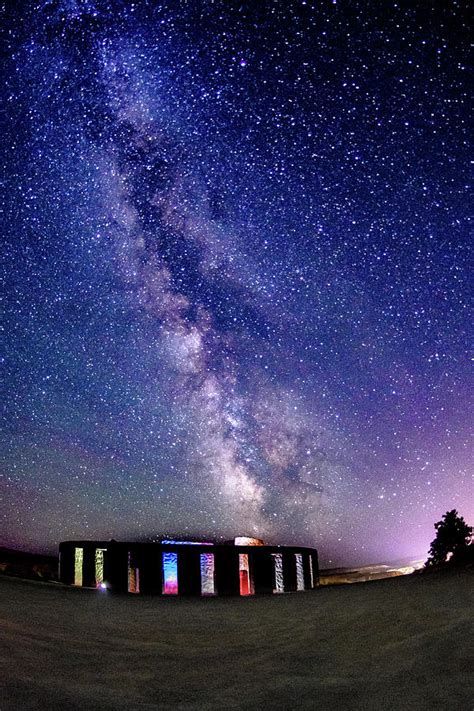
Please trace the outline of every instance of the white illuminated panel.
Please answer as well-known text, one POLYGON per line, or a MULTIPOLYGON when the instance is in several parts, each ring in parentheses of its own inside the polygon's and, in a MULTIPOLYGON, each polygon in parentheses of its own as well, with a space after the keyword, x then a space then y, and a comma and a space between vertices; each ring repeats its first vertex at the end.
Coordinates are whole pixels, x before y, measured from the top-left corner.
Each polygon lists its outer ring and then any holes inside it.
POLYGON ((312 590, 314 587, 314 580, 313 565, 312 556, 310 553, 308 557, 309 559, 310 581, 310 586, 312 590))
POLYGON ((82 586, 83 582, 83 548, 75 548, 75 554, 74 577, 74 585, 78 586, 82 586))
POLYGON ((210 553, 200 554, 201 591, 201 595, 215 595, 215 571, 214 554, 210 553))
POLYGON ((304 582, 303 563, 303 559, 302 554, 295 554, 296 564, 297 591, 301 591, 305 589, 304 582))
POLYGON ((95 578, 96 586, 100 587, 104 580, 104 553, 107 549, 96 549, 95 554, 95 578))
POLYGON ((282 554, 278 553, 276 554, 272 554, 274 565, 274 572, 275 584, 273 589, 273 593, 284 593, 283 559, 282 554))

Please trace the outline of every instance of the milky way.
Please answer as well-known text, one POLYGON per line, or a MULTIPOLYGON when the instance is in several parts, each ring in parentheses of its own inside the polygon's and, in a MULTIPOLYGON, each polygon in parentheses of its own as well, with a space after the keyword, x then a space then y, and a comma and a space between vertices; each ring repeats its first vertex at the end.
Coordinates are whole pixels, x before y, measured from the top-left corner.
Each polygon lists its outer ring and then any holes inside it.
POLYGON ((62 538, 148 538, 165 535, 225 538, 254 534, 269 542, 316 545, 325 564, 350 564, 424 555, 440 514, 455 506, 469 521, 474 513, 469 455, 468 255, 468 3, 300 2, 206 2, 124 3, 73 1, 17 4, 3 14, 7 31, 3 233, 6 241, 6 383, 1 522, 1 543, 51 551, 62 538))

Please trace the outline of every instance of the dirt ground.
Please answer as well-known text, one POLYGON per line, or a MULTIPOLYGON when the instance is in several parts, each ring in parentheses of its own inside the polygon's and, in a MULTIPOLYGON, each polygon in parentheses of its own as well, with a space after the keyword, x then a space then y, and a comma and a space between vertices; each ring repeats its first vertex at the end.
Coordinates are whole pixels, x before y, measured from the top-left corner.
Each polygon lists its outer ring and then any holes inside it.
POLYGON ((97 709, 101 711, 144 709, 188 710, 195 709, 303 709, 452 710, 467 711, 473 708, 472 649, 469 633, 474 576, 464 571, 445 574, 415 575, 347 586, 334 586, 309 592, 269 597, 238 599, 165 599, 125 596, 0 577, 0 711, 97 709))

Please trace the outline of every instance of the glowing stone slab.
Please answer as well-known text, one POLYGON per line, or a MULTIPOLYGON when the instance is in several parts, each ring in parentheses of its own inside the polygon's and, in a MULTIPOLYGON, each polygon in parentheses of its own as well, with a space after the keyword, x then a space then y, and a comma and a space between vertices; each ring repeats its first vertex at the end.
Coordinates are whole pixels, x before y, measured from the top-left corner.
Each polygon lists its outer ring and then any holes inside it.
POLYGON ((178 558, 177 553, 163 553, 162 556, 163 582, 163 589, 162 587, 163 594, 170 595, 178 595, 178 568, 177 570, 178 558))
POLYGON ((283 559, 282 554, 279 553, 275 554, 271 554, 274 562, 274 574, 275 584, 273 589, 273 593, 283 593, 284 591, 283 563, 283 559))
POLYGON ((250 595, 254 593, 253 585, 253 581, 250 573, 249 558, 248 554, 239 554, 239 571, 240 591, 240 595, 250 595))
POLYGON ((95 577, 96 587, 100 587, 104 580, 104 553, 107 549, 95 549, 95 577))
POLYGON ((314 581, 313 564, 312 557, 310 553, 308 557, 309 559, 310 581, 310 586, 312 590, 314 587, 314 581))
POLYGON ((200 554, 201 595, 213 595, 216 593, 215 586, 215 572, 214 553, 206 554, 200 554))
POLYGON ((83 548, 75 548, 75 554, 74 577, 74 585, 78 586, 82 586, 83 582, 83 548))
POLYGON ((128 592, 138 594, 139 592, 139 569, 135 567, 132 563, 131 553, 129 551, 128 556, 128 592))
POLYGON ((301 591, 305 589, 304 582, 303 563, 303 559, 302 554, 295 554, 296 564, 297 591, 301 591))

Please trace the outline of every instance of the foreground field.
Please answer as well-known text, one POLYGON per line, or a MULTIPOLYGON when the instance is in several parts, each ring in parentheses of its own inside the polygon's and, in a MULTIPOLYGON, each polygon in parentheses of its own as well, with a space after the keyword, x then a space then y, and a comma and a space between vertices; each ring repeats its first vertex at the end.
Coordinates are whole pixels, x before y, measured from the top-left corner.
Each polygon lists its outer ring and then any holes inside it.
POLYGON ((326 588, 311 592, 263 598, 186 600, 112 596, 107 593, 63 588, 58 585, 0 578, 0 711, 39 709, 96 709, 105 710, 164 709, 323 709, 470 710, 473 696, 469 635, 471 574, 454 572, 445 575, 411 576, 356 585, 326 588))

